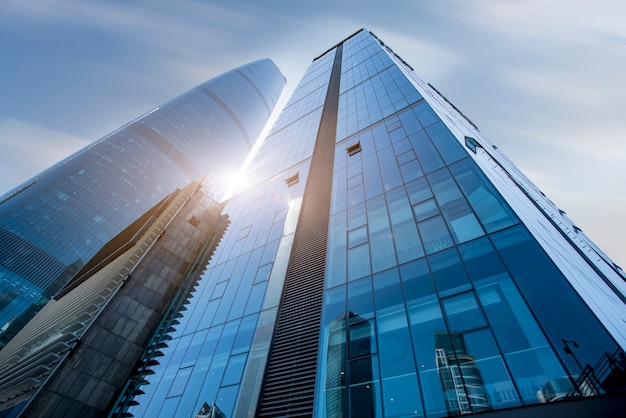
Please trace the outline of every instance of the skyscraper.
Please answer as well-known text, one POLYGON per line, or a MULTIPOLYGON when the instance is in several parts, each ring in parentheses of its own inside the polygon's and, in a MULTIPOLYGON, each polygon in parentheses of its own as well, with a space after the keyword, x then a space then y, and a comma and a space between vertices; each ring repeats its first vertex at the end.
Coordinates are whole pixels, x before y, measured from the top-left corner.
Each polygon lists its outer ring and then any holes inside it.
POLYGON ((57 417, 78 416, 86 418, 103 416, 123 389, 144 348, 157 352, 159 347, 150 344, 152 336, 167 319, 169 311, 174 318, 177 313, 166 310, 171 301, 184 297, 205 265, 228 224, 228 218, 221 215, 221 205, 213 200, 198 183, 193 182, 186 187, 174 192, 142 218, 142 227, 131 239, 120 244, 96 265, 47 303, 0 352, 0 417, 33 416, 57 417))
POLYGON ((547 416, 589 412, 595 408, 618 411, 624 399, 626 333, 622 320, 626 315, 624 274, 445 97, 414 74, 413 69, 372 33, 362 29, 314 59, 250 167, 248 175, 256 184, 228 201, 224 209, 231 222, 207 269, 188 299, 174 308, 180 311, 151 366, 137 381, 141 394, 125 399, 117 410, 140 416, 190 416, 217 409, 227 416, 443 416, 491 411, 492 416, 512 416, 522 408, 532 408, 532 413, 547 416))
POLYGON ((271 60, 261 60, 243 66, 216 77, 175 98, 79 151, 0 198, 0 347, 4 345, 46 302, 68 283, 89 261, 106 244, 173 191, 210 173, 218 184, 224 184, 227 176, 238 169, 266 123, 284 85, 284 78, 271 60))

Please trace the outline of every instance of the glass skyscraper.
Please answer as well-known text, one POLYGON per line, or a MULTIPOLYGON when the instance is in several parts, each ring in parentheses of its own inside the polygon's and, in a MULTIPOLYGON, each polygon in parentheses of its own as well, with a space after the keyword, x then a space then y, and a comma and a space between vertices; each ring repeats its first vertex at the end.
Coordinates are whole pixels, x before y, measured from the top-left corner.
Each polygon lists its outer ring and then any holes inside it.
POLYGON ((269 118, 284 85, 285 79, 272 61, 265 59, 248 64, 218 76, 169 101, 74 154, 0 198, 0 347, 4 345, 33 315, 44 304, 68 283, 89 261, 106 244, 172 192, 207 175, 211 175, 219 186, 225 184, 225 177, 238 169, 269 118))
POLYGON ((314 59, 247 172, 256 184, 228 201, 223 211, 231 222, 195 290, 176 308, 180 311, 159 343, 159 351, 124 411, 137 417, 206 416, 214 412, 228 417, 341 416, 434 417, 488 412, 496 416, 524 407, 549 417, 593 407, 595 400, 610 402, 626 388, 625 278, 623 271, 610 260, 459 111, 433 87, 414 75, 412 68, 372 33, 361 30, 314 59))

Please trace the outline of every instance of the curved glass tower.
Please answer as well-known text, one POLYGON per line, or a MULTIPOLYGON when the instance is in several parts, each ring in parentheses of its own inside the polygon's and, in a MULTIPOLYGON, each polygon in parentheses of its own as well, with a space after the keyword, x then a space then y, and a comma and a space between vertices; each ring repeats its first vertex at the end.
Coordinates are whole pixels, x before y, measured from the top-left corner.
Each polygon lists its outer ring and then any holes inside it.
POLYGON ((227 173, 238 169, 266 123, 281 93, 285 80, 273 61, 266 59, 248 64, 218 76, 169 101, 72 155, 0 198, 0 347, 51 297, 57 292, 109 241, 174 190, 209 174, 219 186, 227 173))

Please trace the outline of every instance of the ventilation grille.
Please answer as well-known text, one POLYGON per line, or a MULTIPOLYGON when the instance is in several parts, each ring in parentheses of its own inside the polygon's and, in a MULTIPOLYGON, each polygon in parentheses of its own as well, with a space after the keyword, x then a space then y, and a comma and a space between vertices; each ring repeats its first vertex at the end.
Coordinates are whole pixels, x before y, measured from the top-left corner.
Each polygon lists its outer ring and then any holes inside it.
POLYGON ((297 228, 279 310, 277 322, 258 412, 258 417, 309 417, 313 415, 315 383, 324 281, 325 263, 336 129, 342 45, 338 45, 336 53, 317 139, 304 196, 300 219, 297 228))

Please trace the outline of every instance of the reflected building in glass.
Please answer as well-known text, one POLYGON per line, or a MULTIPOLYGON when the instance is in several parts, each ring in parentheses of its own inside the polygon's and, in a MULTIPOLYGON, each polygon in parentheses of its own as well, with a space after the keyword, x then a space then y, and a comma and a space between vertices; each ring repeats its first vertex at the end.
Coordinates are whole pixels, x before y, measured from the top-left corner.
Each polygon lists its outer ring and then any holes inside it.
POLYGON ((4 346, 27 321, 52 297, 56 295, 105 245, 173 191, 210 174, 218 185, 225 184, 225 179, 239 168, 267 121, 284 85, 285 79, 271 60, 259 60, 218 76, 169 101, 72 155, 0 198, 0 347, 4 346))
POLYGON ((371 32, 362 29, 314 59, 252 163, 247 176, 256 183, 224 204, 230 224, 193 293, 173 308, 178 314, 168 333, 161 335, 159 357, 145 353, 151 367, 138 370, 115 412, 143 416, 191 416, 207 405, 214 405, 228 417, 340 416, 433 417, 485 412, 494 418, 526 408, 523 413, 556 416, 598 408, 619 411, 624 400, 626 330, 621 319, 626 317, 624 272, 614 264, 479 131, 467 118, 371 32))
POLYGON ((491 409, 489 401, 479 369, 475 365, 475 359, 470 355, 466 351, 462 336, 453 336, 444 331, 435 335, 437 368, 449 415, 462 415, 477 412, 483 412, 491 409))

